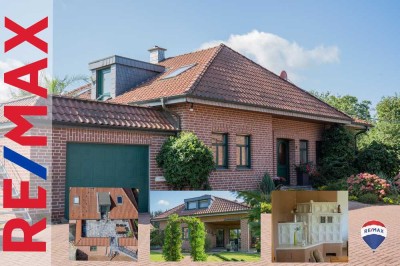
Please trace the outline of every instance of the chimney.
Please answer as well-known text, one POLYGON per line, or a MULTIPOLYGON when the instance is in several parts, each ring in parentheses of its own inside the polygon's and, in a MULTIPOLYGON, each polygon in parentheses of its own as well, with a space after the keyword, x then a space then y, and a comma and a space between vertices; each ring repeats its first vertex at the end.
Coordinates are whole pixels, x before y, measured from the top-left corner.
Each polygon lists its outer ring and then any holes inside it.
POLYGON ((282 79, 287 80, 288 80, 287 72, 284 70, 282 70, 280 76, 282 79))
POLYGON ((150 63, 155 64, 156 64, 164 60, 165 58, 165 52, 167 49, 159 47, 160 46, 155 46, 147 50, 150 52, 150 63))

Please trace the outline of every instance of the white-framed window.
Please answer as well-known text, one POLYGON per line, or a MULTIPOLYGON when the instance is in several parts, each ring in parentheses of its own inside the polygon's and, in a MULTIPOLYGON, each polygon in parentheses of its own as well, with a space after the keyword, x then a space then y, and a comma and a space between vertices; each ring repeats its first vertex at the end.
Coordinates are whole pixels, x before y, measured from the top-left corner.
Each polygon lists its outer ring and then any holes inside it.
POLYGON ((74 196, 73 201, 73 203, 77 205, 80 204, 80 200, 79 196, 74 196))

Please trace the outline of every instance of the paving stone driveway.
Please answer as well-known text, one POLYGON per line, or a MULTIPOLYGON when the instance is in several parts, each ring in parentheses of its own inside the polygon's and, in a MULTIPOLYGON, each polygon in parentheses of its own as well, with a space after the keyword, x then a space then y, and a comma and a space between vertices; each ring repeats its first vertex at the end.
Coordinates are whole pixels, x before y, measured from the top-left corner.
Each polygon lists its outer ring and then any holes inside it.
MULTIPOLYGON (((346 264, 333 264, 336 265, 357 265, 361 266, 368 265, 400 265, 400 252, 398 248, 400 247, 400 206, 373 206, 356 209, 349 212, 349 244, 350 262, 346 264), (360 237, 360 231, 363 224, 367 221, 373 219, 378 220, 384 223, 388 230, 388 235, 384 243, 383 243, 374 254, 360 237)), ((68 260, 68 225, 56 225, 52 226, 52 261, 51 265, 59 266, 78 265, 92 266, 103 265, 163 265, 167 266, 176 265, 187 265, 191 264, 196 265, 257 265, 271 265, 271 256, 270 235, 271 222, 270 215, 263 215, 262 220, 262 256, 260 262, 244 263, 237 263, 233 262, 229 263, 189 263, 185 261, 178 263, 165 263, 149 262, 149 232, 150 228, 149 223, 149 215, 139 215, 139 262, 74 262, 68 260)), ((50 265, 42 259, 43 255, 32 253, 22 256, 18 254, 8 254, 0 253, 0 265, 19 265, 30 266, 39 265, 41 266, 50 265)), ((316 265, 302 263, 290 264, 279 263, 273 265, 316 265)))

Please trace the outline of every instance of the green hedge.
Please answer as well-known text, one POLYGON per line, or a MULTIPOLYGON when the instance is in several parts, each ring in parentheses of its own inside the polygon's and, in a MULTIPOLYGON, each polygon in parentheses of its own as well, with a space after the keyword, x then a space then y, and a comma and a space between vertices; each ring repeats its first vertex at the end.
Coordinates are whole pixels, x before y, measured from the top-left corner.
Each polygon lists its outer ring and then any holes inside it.
POLYGON ((198 138, 194 133, 186 132, 182 132, 176 136, 170 136, 165 142, 156 158, 157 163, 164 171, 164 176, 168 185, 169 185, 174 189, 184 189, 185 187, 189 187, 193 189, 201 189, 212 190, 208 182, 208 178, 211 172, 215 167, 213 156, 211 149, 202 142, 198 138))

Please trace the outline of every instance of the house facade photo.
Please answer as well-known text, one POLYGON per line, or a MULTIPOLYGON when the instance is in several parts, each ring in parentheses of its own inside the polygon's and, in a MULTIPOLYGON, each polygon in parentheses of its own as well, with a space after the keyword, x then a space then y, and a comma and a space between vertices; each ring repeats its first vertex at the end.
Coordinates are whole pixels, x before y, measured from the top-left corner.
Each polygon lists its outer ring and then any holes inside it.
MULTIPOLYGON (((209 184, 213 190, 255 190, 265 173, 283 178, 288 186, 307 185, 307 180, 298 179, 295 164, 317 161, 323 129, 335 124, 342 124, 350 127, 365 128, 363 124, 330 106, 290 82, 285 72, 278 76, 223 44, 215 47, 171 57, 166 57, 166 49, 156 46, 150 48, 150 63, 119 56, 112 56, 89 63, 92 79, 92 83, 71 91, 62 96, 52 96, 52 149, 51 176, 53 185, 51 202, 53 221, 68 218, 69 187, 134 187, 140 189, 139 212, 148 212, 148 190, 165 190, 170 189, 155 159, 164 141, 182 131, 191 131, 213 151, 216 169, 210 173, 209 184)), ((7 104, 35 105, 38 99, 33 96, 27 96, 7 104)), ((4 132, 15 125, 2 116, 1 128, 4 132)), ((19 147, 22 153, 37 154, 34 150, 19 147)), ((30 179, 29 174, 21 179, 30 179)), ((14 143, 0 143, 5 146, 14 143)))
MULTIPOLYGON (((152 223, 156 222, 159 223, 159 230, 165 230, 168 221, 168 217, 174 213, 181 217, 187 216, 196 217, 205 224, 206 233, 206 238, 209 238, 210 244, 210 249, 216 249, 225 250, 228 246, 233 251, 241 251, 248 252, 255 243, 252 243, 251 234, 247 218, 250 208, 243 204, 210 195, 205 195, 197 197, 185 199, 182 204, 158 215, 151 220, 152 223)), ((181 224, 183 242, 182 247, 185 251, 190 249, 189 239, 190 235, 190 231, 186 224, 181 224)))
POLYGON ((83 260, 91 260, 94 256, 98 261, 101 257, 105 260, 111 260, 118 256, 123 256, 131 260, 137 260, 138 242, 138 217, 137 190, 128 188, 84 188, 72 187, 70 190, 69 208, 70 238, 70 253, 75 254, 72 259, 83 260))

